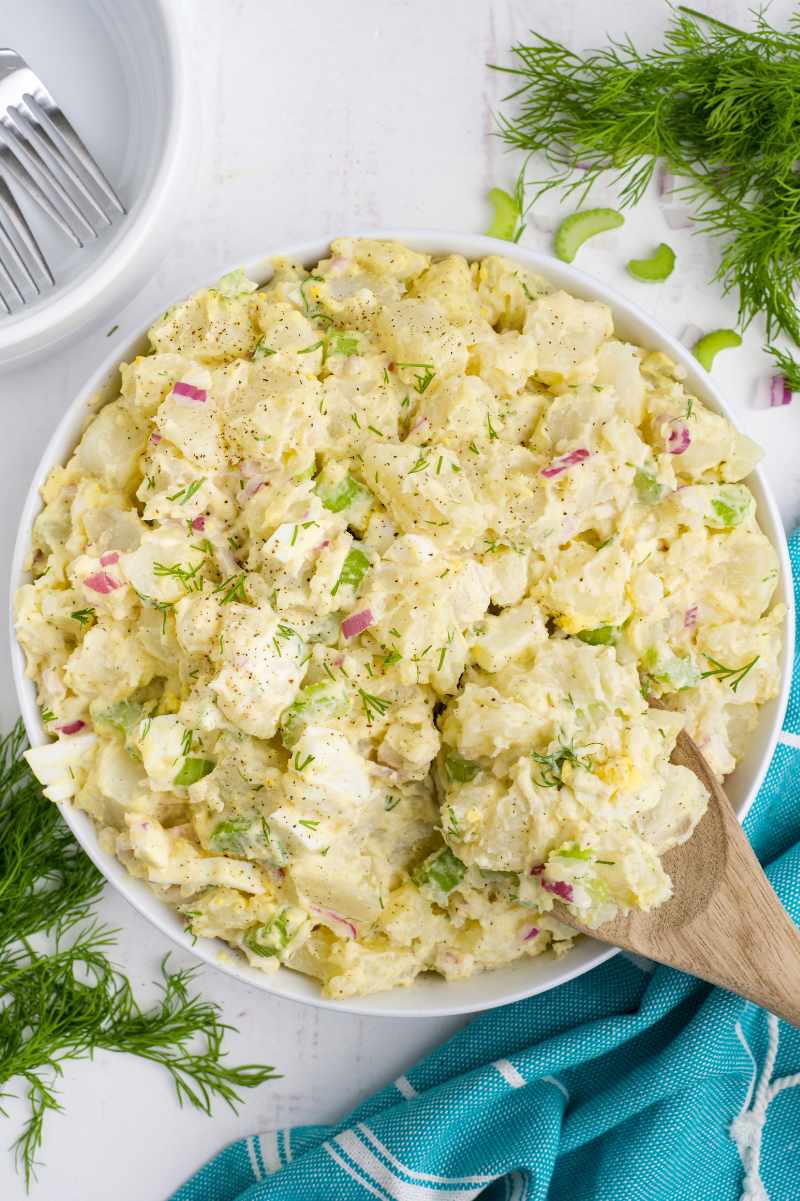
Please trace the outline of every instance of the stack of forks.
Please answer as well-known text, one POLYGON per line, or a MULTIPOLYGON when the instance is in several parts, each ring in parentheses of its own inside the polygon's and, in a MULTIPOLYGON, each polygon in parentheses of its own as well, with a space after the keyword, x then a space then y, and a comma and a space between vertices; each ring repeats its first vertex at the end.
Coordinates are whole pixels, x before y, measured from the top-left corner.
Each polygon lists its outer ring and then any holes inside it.
POLYGON ((78 248, 96 237, 125 211, 120 199, 74 129, 53 98, 22 57, 12 50, 0 48, 0 313, 10 314, 39 297, 43 289, 54 285, 54 276, 11 189, 13 185, 33 201, 78 248))

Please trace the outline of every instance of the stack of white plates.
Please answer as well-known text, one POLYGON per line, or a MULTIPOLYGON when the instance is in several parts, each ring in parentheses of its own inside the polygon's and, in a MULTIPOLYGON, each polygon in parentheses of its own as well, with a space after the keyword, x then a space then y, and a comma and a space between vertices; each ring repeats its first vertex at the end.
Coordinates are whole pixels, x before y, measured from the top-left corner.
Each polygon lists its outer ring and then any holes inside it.
POLYGON ((175 4, 167 0, 44 0, 25 0, 24 4, 6 5, 0 38, 27 60, 68 116, 123 201, 127 214, 79 251, 27 198, 16 193, 56 278, 56 286, 10 316, 0 315, 0 367, 19 363, 23 358, 55 347, 78 328, 122 305, 145 280, 164 248, 179 189, 186 121, 185 82, 175 4))

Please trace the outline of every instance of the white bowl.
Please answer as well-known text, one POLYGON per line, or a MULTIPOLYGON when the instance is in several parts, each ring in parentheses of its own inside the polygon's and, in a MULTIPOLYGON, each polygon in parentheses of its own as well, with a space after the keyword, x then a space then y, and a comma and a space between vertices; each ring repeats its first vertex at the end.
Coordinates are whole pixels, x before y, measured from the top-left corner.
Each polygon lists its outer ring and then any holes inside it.
POLYGON ((4 13, 3 39, 26 58, 73 122, 120 195, 127 213, 82 249, 75 249, 53 223, 20 193, 20 201, 54 273, 57 282, 34 302, 0 319, 0 370, 36 353, 49 352, 80 327, 104 313, 111 316, 134 293, 154 267, 178 211, 188 116, 181 35, 175 4, 167 0, 139 0, 135 3, 104 0, 28 0, 4 13))
MULTIPOLYGON (((583 938, 567 956, 558 960, 546 954, 453 983, 426 975, 409 987, 341 1002, 322 998, 315 980, 281 967, 275 975, 261 974, 219 941, 200 939, 194 946, 178 914, 99 847, 93 823, 85 813, 65 807, 64 818, 92 860, 136 909, 188 952, 268 993, 316 1005, 362 1014, 396 1016, 436 1016, 471 1012, 504 1004, 560 985, 608 959, 617 951, 592 940, 583 938)), ((486 237, 400 229, 352 235, 397 239, 422 252, 457 253, 473 259, 499 253, 532 269, 580 298, 604 300, 611 308, 617 332, 635 343, 662 350, 686 368, 688 386, 711 408, 733 420, 733 414, 690 352, 656 325, 637 305, 581 272, 550 257, 486 237)), ((794 639, 793 593, 785 536, 772 494, 760 468, 747 481, 755 494, 761 526, 777 550, 780 562, 778 597, 786 606, 780 694, 763 708, 747 754, 726 783, 727 792, 741 820, 755 797, 775 749, 788 696, 794 639)), ((94 375, 64 415, 40 462, 24 507, 11 570, 11 592, 28 577, 23 568, 30 541, 33 520, 41 506, 38 490, 53 467, 68 458, 91 412, 118 393, 117 363, 147 349, 144 333, 118 349, 94 375)), ((21 710, 31 744, 37 746, 48 741, 12 624, 11 643, 13 669, 21 710)), ((245 268, 250 277, 263 283, 270 275, 270 258, 278 254, 312 265, 329 252, 328 240, 296 245, 253 260, 245 268)))

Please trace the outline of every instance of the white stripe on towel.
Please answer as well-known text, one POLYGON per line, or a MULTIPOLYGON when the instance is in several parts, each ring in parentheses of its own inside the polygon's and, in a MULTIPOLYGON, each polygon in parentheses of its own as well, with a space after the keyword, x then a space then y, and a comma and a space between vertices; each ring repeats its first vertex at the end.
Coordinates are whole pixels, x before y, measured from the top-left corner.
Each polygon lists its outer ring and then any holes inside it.
POLYGON ((447 1177, 419 1172, 409 1167, 397 1158, 377 1137, 372 1130, 363 1123, 359 1123, 357 1128, 381 1155, 405 1174, 418 1180, 442 1184, 486 1186, 494 1181, 497 1177, 488 1175, 472 1175, 460 1177, 447 1177))
POLYGON ((259 1166, 255 1146, 255 1137, 251 1136, 246 1138, 246 1146, 252 1172, 255 1180, 259 1183, 262 1179, 261 1170, 259 1166))
POLYGON ((386 1201, 387 1194, 374 1187, 353 1168, 335 1149, 330 1143, 326 1142, 321 1146, 339 1166, 358 1183, 373 1195, 382 1199, 382 1201, 386 1201))
POLYGON ((273 1130, 263 1133, 259 1136, 259 1144, 263 1162, 265 1166, 266 1171, 271 1174, 279 1170, 282 1165, 279 1154, 278 1145, 278 1132, 273 1130))
POLYGON ((483 1191, 483 1184, 475 1187, 444 1189, 431 1185, 401 1180, 358 1138, 354 1131, 345 1131, 333 1140, 340 1149, 369 1180, 395 1201, 471 1201, 483 1191))
POLYGON ((405 1075, 400 1075, 394 1082, 395 1086, 404 1098, 410 1100, 419 1095, 405 1075))
POLYGON ((788 746, 798 749, 800 749, 800 735, 791 732, 786 730, 783 730, 780 735, 778 741, 788 746))
POLYGON ((513 1065, 506 1059, 500 1059, 492 1064, 503 1077, 509 1085, 515 1088, 525 1087, 526 1081, 513 1065))

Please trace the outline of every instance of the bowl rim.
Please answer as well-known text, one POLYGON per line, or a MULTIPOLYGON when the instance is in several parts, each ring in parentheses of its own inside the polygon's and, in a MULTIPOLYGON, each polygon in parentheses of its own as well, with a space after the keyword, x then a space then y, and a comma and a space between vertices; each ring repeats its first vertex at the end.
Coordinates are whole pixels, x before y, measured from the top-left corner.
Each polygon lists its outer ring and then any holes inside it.
POLYGON ((167 59, 171 101, 165 120, 163 147, 150 185, 134 215, 126 212, 125 219, 130 223, 110 253, 101 257, 95 269, 83 278, 65 286, 53 300, 30 310, 20 309, 16 320, 0 323, 0 364, 5 369, 16 369, 31 352, 31 345, 48 333, 57 344, 64 335, 64 326, 91 318, 107 292, 133 268, 140 253, 152 240, 154 227, 159 219, 164 201, 172 190, 177 174, 182 168, 181 150, 188 121, 187 78, 186 60, 177 8, 166 0, 148 0, 152 12, 161 25, 159 44, 167 59))
MULTIPOLYGON (((307 986, 309 977, 282 967, 273 974, 259 973, 218 939, 200 939, 193 943, 176 913, 99 846, 91 817, 72 807, 59 804, 63 817, 82 847, 108 881, 144 917, 181 948, 207 964, 270 995, 343 1013, 392 1017, 440 1017, 479 1012, 548 991, 604 963, 619 950, 586 937, 561 960, 554 979, 518 985, 496 995, 458 1002, 454 993, 458 986, 497 976, 508 964, 455 983, 437 980, 416 1005, 394 1005, 390 998, 409 995, 412 986, 341 1000, 324 998, 316 980, 313 992, 300 996, 300 981, 307 986)), ((308 265, 325 256, 334 237, 394 240, 431 255, 461 254, 473 261, 494 254, 521 263, 560 286, 610 305, 616 326, 620 316, 646 328, 655 343, 687 370, 687 383, 736 426, 735 415, 708 374, 687 350, 638 304, 592 276, 545 253, 485 236, 426 228, 359 229, 265 251, 244 264, 245 273, 262 285, 270 276, 275 259, 292 259, 308 265)), ((167 306, 163 306, 123 339, 119 339, 67 408, 50 437, 33 476, 25 499, 13 552, 10 579, 9 629, 12 671, 20 709, 31 747, 50 742, 36 704, 33 682, 25 675, 25 661, 14 630, 13 604, 15 591, 28 578, 24 567, 34 518, 41 507, 39 490, 50 472, 76 446, 88 419, 110 397, 119 364, 139 352, 148 328, 167 306)), ((755 477, 759 498, 759 517, 779 557, 781 600, 785 605, 780 691, 772 703, 774 715, 748 793, 736 812, 742 822, 762 784, 777 745, 788 700, 794 654, 794 599, 787 541, 775 499, 760 464, 748 478, 755 477)), ((226 272, 223 268, 197 287, 209 286, 226 272)), ((183 289, 170 305, 190 295, 183 289)))

